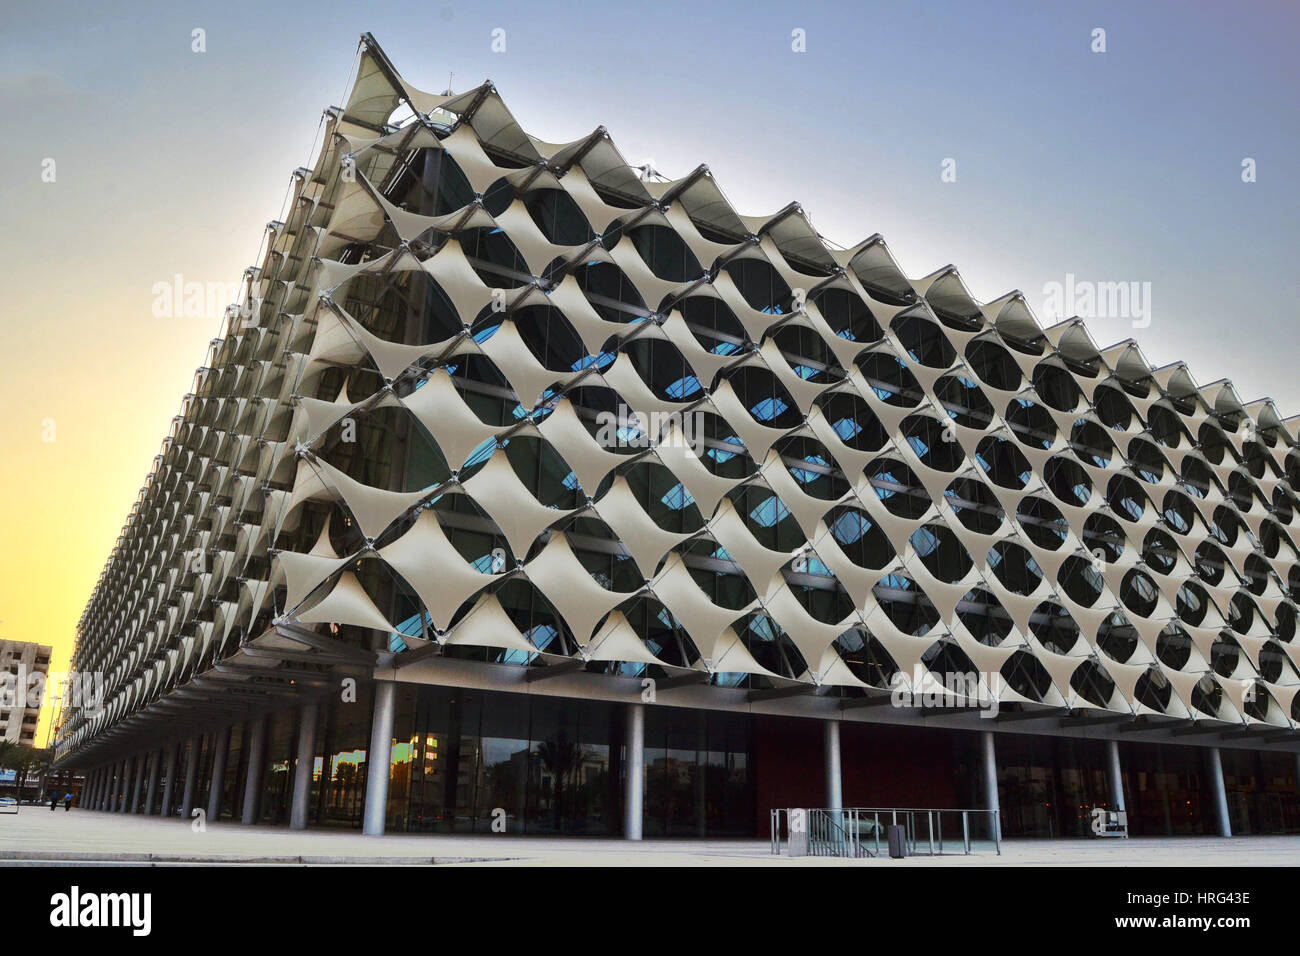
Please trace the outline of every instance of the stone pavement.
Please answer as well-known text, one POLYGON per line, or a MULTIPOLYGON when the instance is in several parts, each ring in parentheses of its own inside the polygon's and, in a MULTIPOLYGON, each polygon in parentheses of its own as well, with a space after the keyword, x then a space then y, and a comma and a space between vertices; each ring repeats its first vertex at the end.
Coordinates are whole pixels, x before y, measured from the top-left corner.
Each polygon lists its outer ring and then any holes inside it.
POLYGON ((647 840, 635 845, 618 839, 540 836, 392 834, 369 838, 356 831, 324 829, 291 832, 288 828, 217 823, 198 834, 185 821, 82 810, 50 812, 44 808, 24 807, 18 814, 0 814, 0 866, 29 862, 166 864, 171 863, 372 864, 674 866, 936 866, 1068 865, 1155 866, 1295 865, 1300 859, 1300 836, 1216 838, 1155 838, 1124 840, 1027 840, 1004 843, 1001 857, 988 844, 972 856, 915 857, 904 860, 772 857, 767 840, 647 840))

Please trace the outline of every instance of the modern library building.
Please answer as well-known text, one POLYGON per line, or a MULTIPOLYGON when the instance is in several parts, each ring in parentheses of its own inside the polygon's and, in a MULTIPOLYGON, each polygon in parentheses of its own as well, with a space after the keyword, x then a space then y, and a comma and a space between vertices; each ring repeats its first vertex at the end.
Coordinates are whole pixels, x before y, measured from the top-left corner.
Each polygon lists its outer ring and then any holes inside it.
POLYGON ((366 34, 346 104, 326 111, 315 166, 295 170, 286 203, 196 375, 79 623, 74 671, 103 676, 105 698, 64 707, 58 764, 88 774, 87 804, 99 810, 382 831, 701 836, 765 835, 774 807, 997 807, 1003 836, 1087 836, 1093 809, 1124 810, 1134 835, 1300 832, 1297 506, 1300 425, 1265 400, 1245 402, 1226 379, 1200 386, 1182 363, 1153 368, 1132 339, 1099 348, 1078 318, 1042 328, 1019 291, 976 303, 953 266, 909 279, 878 234, 845 249, 822 238, 798 203, 761 217, 738 214, 704 165, 675 181, 628 163, 603 127, 572 143, 547 143, 524 132, 492 84, 433 95, 410 86, 366 34))

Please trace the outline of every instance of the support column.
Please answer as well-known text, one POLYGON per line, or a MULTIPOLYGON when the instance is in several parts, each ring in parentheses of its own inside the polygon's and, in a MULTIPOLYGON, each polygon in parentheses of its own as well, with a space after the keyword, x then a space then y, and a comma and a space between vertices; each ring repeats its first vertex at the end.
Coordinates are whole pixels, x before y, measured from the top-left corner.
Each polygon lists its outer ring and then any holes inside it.
POLYGON ((128 801, 130 782, 134 775, 135 756, 124 761, 122 774, 119 780, 119 791, 116 812, 120 813, 125 812, 128 801))
POLYGON ((140 808, 141 792, 143 788, 146 764, 149 754, 143 753, 136 757, 135 773, 132 779, 131 793, 129 805, 129 813, 133 815, 138 813, 140 808))
POLYGON ((392 734, 395 714, 396 684, 391 681, 376 681, 370 745, 367 755, 367 783, 362 832, 366 835, 384 835, 386 822, 386 812, 391 766, 392 734))
POLYGON ((195 803, 197 783, 198 758, 201 742, 201 735, 196 735, 189 740, 186 764, 186 774, 181 807, 181 817, 186 821, 190 820, 195 803))
POLYGON ((172 815, 174 808, 175 786, 178 762, 179 742, 173 742, 167 750, 167 758, 162 799, 160 807, 160 816, 167 817, 172 815))
POLYGON ((990 816, 994 839, 1001 842, 1000 807, 994 733, 990 731, 981 732, 982 767, 986 809, 994 811, 990 816))
POLYGON ((1107 742, 1107 770, 1110 794, 1110 801, 1113 810, 1122 812, 1126 809, 1123 790, 1121 763, 1118 747, 1118 742, 1112 739, 1107 742))
POLYGON ((1300 797, 1300 753, 1296 753, 1296 777, 1297 793, 1300 797))
POLYGON ((301 830, 307 828, 310 806, 310 795, 315 753, 315 734, 319 713, 319 704, 313 701, 302 705, 299 718, 299 728, 295 761, 295 773, 291 806, 290 829, 301 830))
POLYGON ((1232 837, 1231 828, 1222 769, 1221 757, 1219 748, 1213 747, 1207 749, 1206 763, 1211 789, 1213 814, 1217 832, 1222 837, 1232 837))
POLYGON ((840 720, 825 720, 824 727, 826 789, 826 807, 831 810, 839 810, 843 809, 840 731, 840 720))
POLYGON ((214 823, 218 820, 221 807, 221 801, 224 791, 226 765, 230 734, 229 728, 224 728, 217 735, 215 740, 209 796, 207 808, 207 823, 214 823))
POLYGON ((645 710, 643 703, 628 704, 626 718, 625 760, 624 839, 636 841, 643 839, 644 757, 644 732, 645 710))
POLYGON ((245 730, 248 754, 241 821, 244 825, 252 825, 258 822, 264 772, 264 759, 268 716, 262 715, 253 720, 245 730))
POLYGON ((153 814, 158 802, 158 793, 163 751, 161 749, 153 751, 149 777, 144 806, 144 813, 147 817, 153 814))
POLYGON ((111 799, 115 789, 116 773, 116 767, 112 765, 105 768, 105 784, 103 792, 101 795, 99 809, 106 812, 112 809, 111 799))

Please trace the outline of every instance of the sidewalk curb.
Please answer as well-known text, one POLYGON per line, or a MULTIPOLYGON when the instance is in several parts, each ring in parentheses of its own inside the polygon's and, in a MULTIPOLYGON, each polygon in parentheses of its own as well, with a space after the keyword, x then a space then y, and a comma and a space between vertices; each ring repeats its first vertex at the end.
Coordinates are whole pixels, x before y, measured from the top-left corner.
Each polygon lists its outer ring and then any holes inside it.
POLYGON ((200 863, 269 865, 436 865, 506 862, 520 858, 510 857, 485 857, 367 856, 293 855, 239 855, 205 854, 185 855, 170 853, 42 851, 0 850, 0 861, 26 862, 141 863, 200 863))

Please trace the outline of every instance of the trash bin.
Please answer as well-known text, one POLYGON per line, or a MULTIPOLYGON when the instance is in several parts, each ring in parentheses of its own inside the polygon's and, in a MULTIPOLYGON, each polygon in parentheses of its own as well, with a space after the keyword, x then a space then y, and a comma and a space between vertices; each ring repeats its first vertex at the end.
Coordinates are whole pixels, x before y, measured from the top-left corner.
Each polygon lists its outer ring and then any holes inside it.
POLYGON ((887 827, 887 833, 889 857, 893 859, 905 858, 906 854, 906 834, 904 825, 892 825, 887 827))

